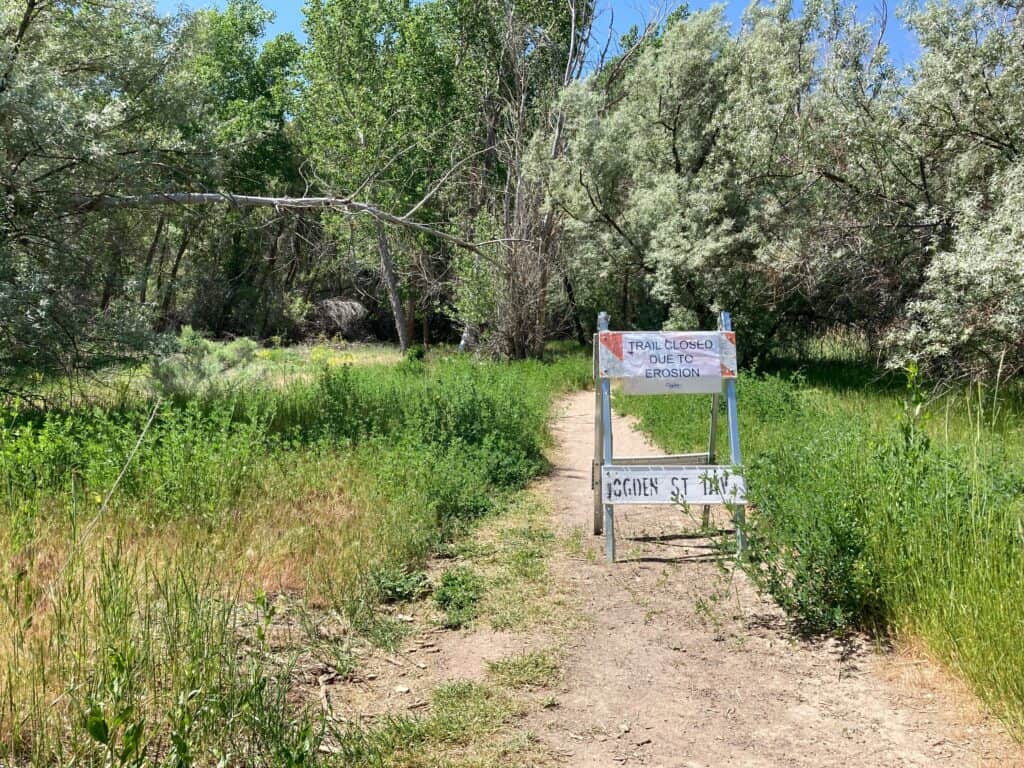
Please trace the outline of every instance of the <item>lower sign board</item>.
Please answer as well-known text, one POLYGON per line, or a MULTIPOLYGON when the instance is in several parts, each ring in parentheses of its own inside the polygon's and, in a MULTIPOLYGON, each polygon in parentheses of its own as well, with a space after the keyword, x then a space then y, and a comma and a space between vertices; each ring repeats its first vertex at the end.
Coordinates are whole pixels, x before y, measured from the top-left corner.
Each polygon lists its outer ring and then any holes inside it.
POLYGON ((705 377, 672 379, 668 378, 657 378, 647 379, 630 377, 622 379, 622 393, 628 395, 694 394, 714 394, 722 391, 723 378, 705 377))
POLYGON ((661 504, 678 503, 701 504, 745 504, 745 486, 743 478, 729 466, 655 466, 604 465, 602 469, 602 499, 604 504, 661 504))

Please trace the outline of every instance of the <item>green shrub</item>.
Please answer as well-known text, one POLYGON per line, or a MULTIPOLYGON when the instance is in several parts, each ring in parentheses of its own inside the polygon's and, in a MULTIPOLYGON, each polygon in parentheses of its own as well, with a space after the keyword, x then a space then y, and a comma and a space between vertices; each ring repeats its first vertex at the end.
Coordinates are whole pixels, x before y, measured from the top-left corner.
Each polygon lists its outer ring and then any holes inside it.
MULTIPOLYGON (((462 516, 476 517, 492 508, 495 489, 520 487, 542 469, 548 406, 553 389, 580 383, 581 358, 548 365, 477 364, 470 361, 443 361, 421 377, 394 367, 324 367, 311 383, 298 383, 283 390, 248 385, 233 391, 202 386, 188 397, 163 403, 120 484, 118 498, 163 516, 215 516, 236 507, 256 482, 262 460, 283 450, 304 450, 326 444, 342 447, 381 439, 403 454, 426 448, 439 470, 421 477, 437 491, 435 505, 439 522, 462 516)), ((12 509, 47 498, 75 498, 84 503, 112 487, 147 421, 150 405, 121 409, 83 408, 65 412, 0 412, 0 498, 12 509)), ((229 347, 215 347, 185 330, 182 347, 202 359, 232 354, 229 347)))
POLYGON ((870 559, 868 506, 872 485, 878 478, 861 471, 872 459, 861 436, 847 424, 820 424, 820 429, 802 439, 779 445, 755 456, 745 467, 751 502, 757 507, 757 513, 750 516, 750 574, 810 631, 838 631, 851 625, 875 623, 883 612, 879 599, 878 576, 870 559))
POLYGON ((157 360, 150 365, 150 373, 157 390, 162 395, 183 401, 202 391, 222 386, 228 373, 243 370, 254 361, 258 344, 250 339, 241 338, 226 344, 215 344, 207 340, 190 326, 184 325, 177 341, 177 350, 171 354, 157 360))
POLYGON ((417 600, 430 592, 430 580, 422 570, 413 570, 408 565, 383 564, 372 572, 371 577, 376 592, 380 601, 386 603, 407 602, 417 600))
MULTIPOLYGON (((280 389, 245 374, 246 344, 218 346, 185 331, 176 373, 167 372, 167 392, 140 442, 155 402, 46 412, 0 411, 0 538, 13 550, 2 560, 30 572, 2 573, 0 630, 16 650, 1 686, 0 731, 13 737, 0 740, 0 761, 104 763, 139 754, 155 759, 233 754, 250 763, 296 764, 314 759, 320 734, 314 720, 292 710, 276 677, 265 672, 266 651, 239 634, 233 602, 223 597, 249 574, 221 573, 235 561, 233 530, 253 525, 275 505, 319 504, 326 491, 343 506, 341 514, 307 526, 329 534, 342 552, 311 563, 310 587, 348 618, 353 628, 384 648, 397 645, 408 626, 377 610, 378 602, 417 599, 429 588, 422 570, 424 560, 482 516, 491 513, 542 469, 548 411, 554 392, 587 383, 590 369, 584 357, 562 357, 552 363, 492 364, 466 359, 355 368, 326 365, 280 389), (52 638, 41 632, 36 646, 26 630, 36 606, 52 604, 33 568, 53 561, 38 555, 40 542, 56 549, 86 529, 96 530, 87 555, 71 561, 65 580, 55 584, 59 609, 52 638), (153 530, 156 550, 182 532, 182 545, 201 540, 210 552, 118 575, 133 559, 119 554, 106 565, 107 540, 117 535, 145 538, 153 530), (36 702, 51 702, 54 687, 75 693, 58 707, 29 711, 36 702), (234 366, 228 387, 203 373, 234 366), (140 697, 139 679, 167 695, 140 697), (120 476, 102 521, 95 515, 120 476), (219 570, 196 581, 204 562, 219 570)), ((474 573, 458 569, 444 576, 439 601, 453 627, 472 620, 483 587, 474 573)))
POLYGON ((464 566, 456 566, 443 573, 434 592, 434 601, 445 613, 444 626, 450 628, 461 628, 477 616, 479 602, 484 592, 482 579, 471 568, 464 566))

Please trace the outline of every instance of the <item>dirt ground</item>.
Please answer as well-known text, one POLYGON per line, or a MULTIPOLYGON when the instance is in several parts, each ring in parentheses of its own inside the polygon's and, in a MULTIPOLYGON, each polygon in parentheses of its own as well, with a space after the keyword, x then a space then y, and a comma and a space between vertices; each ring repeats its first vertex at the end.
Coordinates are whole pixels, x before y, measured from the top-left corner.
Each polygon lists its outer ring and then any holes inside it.
MULTIPOLYGON (((355 678, 345 681, 312 670, 308 686, 334 721, 371 724, 384 715, 429 713, 432 689, 453 680, 488 681, 492 663, 541 649, 557 654, 561 673, 528 694, 520 715, 505 724, 502 735, 528 745, 527 751, 500 752, 488 765, 661 766, 668 768, 854 767, 883 768, 950 766, 965 768, 1024 767, 1024 753, 961 686, 934 664, 908 652, 873 647, 868 641, 804 640, 791 631, 781 610, 754 590, 743 573, 697 532, 700 523, 666 507, 618 507, 617 516, 618 562, 610 566, 603 561, 603 538, 590 535, 592 509, 593 393, 582 392, 563 399, 553 423, 552 473, 534 487, 542 526, 555 531, 557 544, 549 549, 543 586, 514 582, 504 598, 506 612, 537 604, 550 619, 499 629, 481 622, 466 631, 442 630, 428 601, 404 607, 398 619, 409 623, 410 635, 395 652, 366 651, 355 678)), ((627 418, 615 417, 617 455, 658 455, 627 418)), ((492 553, 491 562, 513 561, 518 552, 508 536, 522 522, 497 520, 507 529, 485 534, 511 548, 492 553)), ((714 523, 728 524, 721 509, 714 523)))
MULTIPOLYGON (((783 615, 771 602, 757 594, 742 572, 716 558, 707 540, 684 533, 699 526, 666 507, 618 507, 616 520, 619 563, 605 565, 601 538, 588 535, 592 503, 590 472, 593 448, 593 394, 586 392, 567 397, 555 422, 554 472, 543 483, 562 535, 577 535, 586 528, 580 556, 557 555, 552 568, 589 622, 567 643, 559 707, 539 712, 529 724, 552 750, 571 766, 651 765, 688 767, 835 766, 1024 766, 1023 755, 994 720, 985 717, 970 696, 927 661, 904 654, 878 651, 862 642, 803 641, 789 631, 783 615)), ((627 418, 615 417, 615 450, 618 455, 658 454, 627 418)))

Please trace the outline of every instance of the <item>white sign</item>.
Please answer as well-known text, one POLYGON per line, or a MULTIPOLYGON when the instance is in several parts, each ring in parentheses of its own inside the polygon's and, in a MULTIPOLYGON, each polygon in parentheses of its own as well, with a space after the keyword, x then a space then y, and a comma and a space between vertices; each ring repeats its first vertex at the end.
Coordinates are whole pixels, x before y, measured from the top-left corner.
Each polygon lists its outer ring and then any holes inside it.
POLYGON ((717 332, 663 332, 659 333, 627 332, 599 332, 599 376, 607 378, 623 378, 627 381, 626 394, 697 393, 712 393, 721 391, 723 379, 736 378, 736 356, 735 333, 717 332))
POLYGON ((627 395, 697 394, 714 394, 720 392, 722 388, 723 379, 708 376, 691 378, 622 378, 622 392, 627 395))
POLYGON ((602 469, 602 498, 604 504, 659 504, 678 503, 701 504, 745 504, 745 484, 743 478, 727 466, 651 466, 605 465, 602 469))

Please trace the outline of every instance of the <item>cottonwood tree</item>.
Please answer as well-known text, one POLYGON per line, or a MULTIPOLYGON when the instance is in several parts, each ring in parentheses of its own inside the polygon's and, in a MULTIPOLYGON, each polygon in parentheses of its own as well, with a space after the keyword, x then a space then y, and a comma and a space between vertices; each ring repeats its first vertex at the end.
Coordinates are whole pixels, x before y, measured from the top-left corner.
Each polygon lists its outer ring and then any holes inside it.
POLYGON ((565 147, 563 117, 558 106, 558 92, 581 76, 589 48, 594 9, 591 2, 554 2, 549 0, 515 3, 494 0, 473 4, 460 0, 456 5, 461 37, 475 62, 476 79, 469 86, 476 115, 476 144, 484 150, 470 176, 471 204, 468 212, 469 228, 499 242, 486 257, 462 258, 457 265, 456 302, 464 329, 463 343, 480 334, 483 343, 502 356, 517 358, 539 356, 553 326, 552 300, 563 291, 567 279, 560 250, 561 212, 546 206, 547 185, 542 172, 543 163, 560 156, 565 147))
MULTIPOLYGON (((440 187, 471 148, 458 139, 466 133, 463 95, 456 79, 462 53, 452 32, 450 9, 442 2, 414 4, 405 0, 385 0, 367 3, 350 0, 331 0, 306 4, 309 45, 304 58, 304 87, 297 114, 303 143, 316 182, 337 195, 372 199, 381 209, 443 223, 449 216, 440 187)), ((355 232, 361 256, 377 260, 402 349, 410 345, 418 298, 426 296, 436 301, 432 263, 440 257, 439 271, 445 271, 443 244, 424 233, 394 231, 379 219, 370 219, 355 232)), ((423 306, 426 318, 439 307, 423 306)))
POLYGON ((398 237, 374 223, 377 255, 403 346, 410 336, 403 320, 415 302, 404 308, 402 299, 425 294, 442 298, 454 290, 454 313, 462 327, 483 331, 495 352, 512 357, 539 355, 548 331, 547 296, 556 273, 557 217, 544 210, 544 186, 529 175, 527 159, 532 139, 543 129, 555 127, 549 152, 561 152, 561 130, 552 108, 559 89, 580 75, 592 11, 590 5, 537 0, 529 3, 447 1, 416 4, 405 2, 356 3, 334 0, 307 5, 310 46, 306 60, 307 83, 299 122, 319 181, 338 194, 362 193, 390 212, 408 211, 462 233, 464 241, 489 241, 492 247, 472 249, 467 255, 439 251, 437 239, 398 237))
MULTIPOLYGON (((189 168, 179 177, 191 190, 227 190, 240 195, 299 196, 306 190, 299 170, 302 160, 288 116, 294 98, 301 47, 291 34, 260 42, 271 15, 254 0, 231 0, 222 11, 202 9, 189 18, 181 39, 188 52, 184 75, 191 88, 193 110, 182 128, 194 145, 189 168)), ((189 234, 188 269, 165 275, 158 320, 166 327, 178 319, 213 332, 264 336, 270 333, 287 333, 304 315, 309 259, 316 256, 316 221, 269 211, 224 206, 214 209, 160 212, 180 224, 182 237, 189 234), (173 293, 180 292, 182 301, 176 304, 173 293)))
MULTIPOLYGON (((280 238, 266 237, 261 224, 232 211, 218 220, 170 208, 157 213, 113 205, 97 216, 85 201, 196 187, 288 192, 297 175, 283 117, 289 70, 299 51, 294 39, 285 37, 256 48, 269 15, 250 0, 233 0, 224 11, 167 18, 141 2, 26 2, 5 4, 0 18, 2 77, 0 92, 0 141, 4 154, 0 183, 4 193, 0 243, 0 327, 4 336, 3 363, 74 373, 96 362, 135 357, 153 347, 155 329, 167 327, 183 294, 206 328, 225 328, 224 315, 247 305, 239 291, 242 283, 259 286, 251 303, 273 307, 261 285, 273 271, 273 251, 280 238), (258 265, 269 249, 271 255, 263 272, 258 265)), ((258 322, 241 323, 236 316, 227 328, 255 332, 258 322)))

